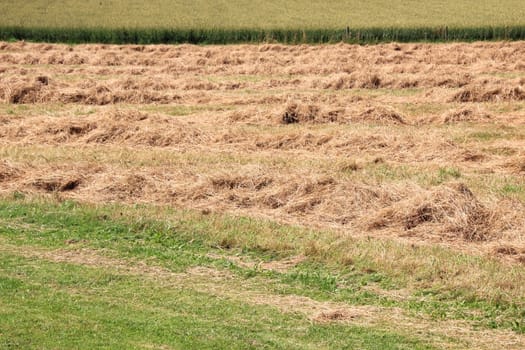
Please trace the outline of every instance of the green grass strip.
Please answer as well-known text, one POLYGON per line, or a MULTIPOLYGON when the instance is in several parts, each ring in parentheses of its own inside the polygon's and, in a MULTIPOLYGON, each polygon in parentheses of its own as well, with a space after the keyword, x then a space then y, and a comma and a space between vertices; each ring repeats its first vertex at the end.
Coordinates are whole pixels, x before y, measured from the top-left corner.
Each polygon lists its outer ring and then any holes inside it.
POLYGON ((247 218, 209 215, 158 208, 115 206, 96 207, 74 203, 30 202, 23 200, 0 200, 0 237, 11 244, 37 246, 60 249, 69 247, 69 242, 96 249, 111 250, 121 256, 146 260, 151 259, 175 272, 183 272, 189 267, 203 265, 229 269, 233 272, 271 289, 277 293, 304 295, 319 300, 339 301, 359 305, 393 306, 445 320, 450 318, 470 320, 483 327, 509 329, 524 334, 525 301, 520 282, 525 274, 525 269, 520 266, 511 267, 493 260, 457 253, 436 247, 415 247, 388 241, 342 237, 332 232, 314 231, 247 218), (236 267, 226 260, 209 259, 208 253, 242 256, 251 260, 269 261, 299 254, 306 254, 307 260, 284 274, 236 267), (366 285, 374 285, 385 290, 407 289, 411 296, 401 301, 371 292, 366 285))
POLYGON ((0 260, 0 349, 232 349, 253 349, 257 348, 280 349, 358 348, 377 349, 432 349, 428 345, 398 334, 369 327, 329 324, 314 324, 301 315, 282 313, 270 306, 251 305, 238 301, 221 298, 189 288, 178 288, 138 277, 115 273, 102 268, 96 268, 24 258, 16 255, 2 254, 0 260))
POLYGON ((229 44, 273 42, 287 44, 312 44, 335 43, 341 42, 359 44, 370 44, 388 42, 439 42, 460 41, 467 42, 476 41, 525 40, 525 25, 519 26, 456 27, 372 28, 312 29, 223 29, 218 28, 206 29, 180 29, 160 28, 156 29, 142 28, 117 28, 113 29, 99 28, 67 28, 4 26, 0 27, 0 40, 8 41, 23 40, 34 42, 65 43, 75 44, 86 43, 119 44, 229 44))

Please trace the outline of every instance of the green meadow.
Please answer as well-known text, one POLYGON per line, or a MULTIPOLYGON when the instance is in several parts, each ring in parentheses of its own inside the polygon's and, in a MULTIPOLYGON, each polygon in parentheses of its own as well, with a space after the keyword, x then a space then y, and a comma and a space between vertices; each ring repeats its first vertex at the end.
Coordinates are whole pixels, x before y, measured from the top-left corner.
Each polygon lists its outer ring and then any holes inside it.
POLYGON ((525 332, 522 285, 525 271, 523 266, 510 267, 491 259, 466 255, 435 247, 416 248, 386 240, 344 239, 332 232, 311 230, 252 219, 144 206, 95 206, 68 201, 29 200, 17 195, 0 201, 0 349, 70 348, 153 349, 211 348, 216 349, 276 348, 291 349, 430 349, 499 348, 502 344, 518 349, 525 332), (296 261, 292 264, 278 264, 284 261, 296 261))

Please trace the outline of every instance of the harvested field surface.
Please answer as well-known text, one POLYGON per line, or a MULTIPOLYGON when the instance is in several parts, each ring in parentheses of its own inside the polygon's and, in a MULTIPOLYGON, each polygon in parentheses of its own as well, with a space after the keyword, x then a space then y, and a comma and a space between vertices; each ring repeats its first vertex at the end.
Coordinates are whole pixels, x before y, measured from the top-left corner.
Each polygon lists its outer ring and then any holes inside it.
MULTIPOLYGON (((387 44, 378 46, 331 46, 246 45, 229 47, 80 45, 81 46, 0 42, 0 195, 4 198, 0 227, 9 238, 1 248, 11 257, 10 264, 20 261, 31 271, 31 259, 45 260, 51 275, 56 264, 82 265, 81 269, 108 268, 115 262, 84 249, 79 256, 64 251, 33 250, 22 246, 43 244, 75 219, 85 224, 85 218, 77 215, 67 220, 68 202, 105 208, 110 214, 94 213, 89 228, 120 214, 164 220, 172 214, 159 214, 160 208, 188 211, 198 218, 177 217, 159 233, 151 228, 151 237, 142 232, 141 219, 131 228, 117 231, 143 242, 163 244, 172 232, 189 234, 166 248, 204 243, 194 267, 203 261, 224 261, 221 264, 262 275, 259 278, 283 274, 288 282, 290 270, 313 262, 363 271, 367 278, 384 278, 365 292, 380 296, 369 310, 368 293, 356 302, 362 306, 354 308, 342 303, 348 296, 316 295, 323 302, 304 299, 304 293, 292 287, 283 287, 270 297, 259 288, 269 281, 235 295, 216 286, 200 284, 199 291, 265 308, 272 305, 281 311, 289 307, 318 324, 345 323, 385 325, 380 307, 389 307, 396 323, 421 334, 443 326, 444 319, 465 322, 435 335, 430 345, 438 348, 519 348, 524 344, 523 304, 525 299, 522 282, 525 273, 525 42, 472 44, 387 44), (12 203, 44 197, 48 201, 66 203, 49 214, 26 203, 14 211, 12 203), (424 323, 400 309, 440 318, 424 323), (429 311, 444 300, 455 300, 451 310, 429 311), (432 304, 414 312, 414 299, 432 304), (289 294, 291 288, 300 295, 294 300, 274 294, 289 294), (32 230, 43 230, 52 236, 31 236, 32 230), (502 328, 477 338, 486 328, 502 328), (13 232, 27 232, 27 238, 18 238, 13 232), (280 262, 267 261, 269 253, 280 262), (403 286, 393 292, 387 285, 403 286)), ((63 249, 64 241, 98 250, 121 236, 100 237, 100 242, 72 227, 72 236, 61 236, 50 248, 63 249)), ((176 276, 159 268, 144 269, 147 278, 159 273, 158 288, 176 278, 204 283, 190 271, 176 276)), ((122 261, 122 282, 139 272, 122 261)), ((153 256, 129 248, 140 260, 153 256)), ((220 273, 220 286, 228 285, 230 278, 220 273)), ((333 282, 334 290, 353 279, 333 282)), ((100 227, 101 234, 114 232, 100 227)), ((303 281, 314 277, 293 277, 303 281)))
POLYGON ((0 179, 2 192, 56 193, 62 197, 91 202, 144 202, 270 218, 283 222, 342 229, 356 235, 376 235, 451 244, 462 249, 492 252, 497 245, 512 245, 517 253, 504 257, 516 261, 525 259, 524 231, 525 167, 525 88, 525 43, 430 45, 385 45, 366 47, 345 45, 312 47, 271 45, 222 47, 166 46, 72 46, 17 43, 2 43, 0 58, 0 153, 0 179))

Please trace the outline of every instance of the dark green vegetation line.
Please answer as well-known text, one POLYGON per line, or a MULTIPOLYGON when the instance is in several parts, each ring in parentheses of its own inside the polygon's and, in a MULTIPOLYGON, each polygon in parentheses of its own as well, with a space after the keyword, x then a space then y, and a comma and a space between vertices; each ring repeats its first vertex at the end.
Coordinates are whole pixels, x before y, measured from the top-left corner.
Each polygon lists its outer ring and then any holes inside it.
POLYGON ((525 40, 525 25, 523 26, 509 26, 458 28, 441 27, 437 28, 373 28, 317 29, 277 29, 273 30, 263 29, 168 29, 164 28, 152 29, 138 29, 123 28, 119 29, 93 28, 36 28, 8 26, 0 27, 0 40, 23 40, 37 42, 64 43, 140 44, 228 44, 274 42, 288 44, 315 44, 344 42, 362 44, 388 42, 425 42, 472 41, 525 40))

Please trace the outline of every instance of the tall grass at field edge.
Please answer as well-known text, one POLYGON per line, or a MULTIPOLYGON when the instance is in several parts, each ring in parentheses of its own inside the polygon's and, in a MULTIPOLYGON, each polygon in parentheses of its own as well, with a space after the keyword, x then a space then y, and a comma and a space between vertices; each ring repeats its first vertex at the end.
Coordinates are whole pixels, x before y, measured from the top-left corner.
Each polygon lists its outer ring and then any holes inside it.
POLYGON ((430 42, 467 41, 521 40, 525 40, 525 25, 521 26, 514 26, 455 28, 450 27, 424 28, 352 28, 348 27, 340 30, 334 29, 276 29, 272 30, 262 29, 223 29, 219 28, 201 29, 179 29, 159 28, 155 29, 139 28, 118 28, 114 29, 98 28, 78 28, 22 27, 8 26, 0 27, 0 40, 23 40, 37 42, 64 43, 143 44, 225 44, 273 42, 287 44, 315 44, 343 42, 361 44, 369 44, 385 42, 430 42))

